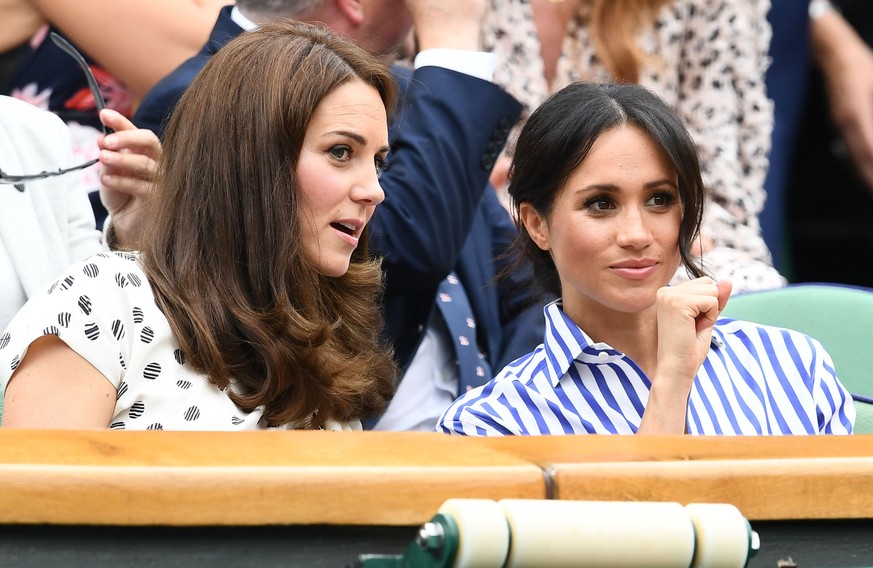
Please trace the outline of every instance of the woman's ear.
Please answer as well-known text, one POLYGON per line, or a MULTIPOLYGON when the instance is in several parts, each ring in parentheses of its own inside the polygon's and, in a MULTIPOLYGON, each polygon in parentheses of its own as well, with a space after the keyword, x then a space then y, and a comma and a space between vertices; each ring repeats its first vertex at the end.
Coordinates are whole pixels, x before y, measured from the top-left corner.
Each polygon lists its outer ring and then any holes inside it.
POLYGON ((364 11, 363 2, 360 0, 335 0, 340 11, 349 22, 355 26, 360 26, 364 19, 364 11))
POLYGON ((550 249, 548 225, 544 217, 528 202, 522 202, 519 206, 519 216, 528 234, 535 244, 541 249, 546 251, 550 249))

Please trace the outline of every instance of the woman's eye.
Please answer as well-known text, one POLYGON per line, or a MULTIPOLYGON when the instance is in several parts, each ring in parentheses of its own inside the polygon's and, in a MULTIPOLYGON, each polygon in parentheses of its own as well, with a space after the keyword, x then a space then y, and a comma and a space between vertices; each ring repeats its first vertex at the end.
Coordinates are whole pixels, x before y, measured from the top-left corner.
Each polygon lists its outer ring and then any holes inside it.
POLYGON ((387 161, 385 158, 376 156, 375 161, 375 166, 378 177, 381 177, 387 167, 387 161))
POLYGON ((658 207, 666 207, 672 205, 675 201, 675 196, 671 194, 667 193, 659 193, 650 197, 648 203, 651 205, 658 207))
POLYGON ((346 160, 350 158, 351 149, 347 146, 338 145, 330 148, 329 152, 331 156, 339 160, 346 160))
POLYGON ((590 209, 596 211, 603 211, 615 208, 613 204, 609 199, 603 198, 594 198, 589 200, 585 204, 585 208, 590 209))

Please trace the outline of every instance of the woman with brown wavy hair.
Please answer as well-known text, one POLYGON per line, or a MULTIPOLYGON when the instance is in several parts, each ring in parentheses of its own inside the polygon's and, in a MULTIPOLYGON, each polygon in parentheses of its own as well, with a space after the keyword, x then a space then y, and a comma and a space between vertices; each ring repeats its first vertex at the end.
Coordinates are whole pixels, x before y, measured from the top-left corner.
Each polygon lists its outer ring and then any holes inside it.
POLYGON ((2 426, 26 427, 230 430, 278 427, 343 429, 360 428, 359 419, 380 412, 392 394, 395 370, 390 351, 379 339, 381 274, 378 261, 368 258, 365 227, 384 194, 377 180, 387 151, 387 114, 394 101, 394 81, 384 65, 354 45, 322 29, 298 23, 270 24, 231 41, 213 58, 182 97, 169 125, 153 198, 138 253, 102 253, 74 265, 47 292, 28 303, 0 338, 0 378, 7 392, 2 426))

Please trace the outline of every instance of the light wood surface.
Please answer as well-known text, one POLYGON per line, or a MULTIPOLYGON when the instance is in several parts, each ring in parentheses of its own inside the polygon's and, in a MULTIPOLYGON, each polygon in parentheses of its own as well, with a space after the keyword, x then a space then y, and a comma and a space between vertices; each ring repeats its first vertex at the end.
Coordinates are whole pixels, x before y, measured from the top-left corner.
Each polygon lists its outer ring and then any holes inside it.
POLYGON ((525 436, 470 439, 474 443, 542 465, 557 463, 645 461, 674 461, 793 458, 824 458, 873 456, 873 435, 833 436, 751 436, 739 437, 717 436, 583 436, 525 436))
POLYGON ((251 432, 241 433, 0 430, 0 523, 100 524, 121 525, 247 525, 282 524, 418 525, 431 518, 442 503, 450 497, 498 499, 511 496, 518 498, 543 498, 546 490, 541 469, 524 460, 480 446, 459 444, 442 434, 359 432, 251 432))
POLYGON ((773 520, 873 518, 873 458, 856 458, 647 462, 572 464, 556 464, 553 470, 557 490, 556 498, 574 500, 673 501, 685 504, 699 502, 729 503, 735 505, 750 521, 773 520))
POLYGON ((873 435, 857 436, 773 437, 610 436, 570 436, 495 438, 479 440, 482 445, 528 460, 542 467, 553 480, 553 498, 583 500, 674 501, 685 504, 693 502, 718 502, 735 504, 749 520, 873 518, 873 435))
POLYGON ((0 430, 0 524, 34 523, 116 525, 235 525, 304 524, 417 526, 430 518, 447 498, 540 498, 734 503, 749 520, 873 518, 873 436, 744 438, 664 436, 566 436, 498 438, 460 438, 431 433, 335 432, 252 432, 248 433, 0 430))

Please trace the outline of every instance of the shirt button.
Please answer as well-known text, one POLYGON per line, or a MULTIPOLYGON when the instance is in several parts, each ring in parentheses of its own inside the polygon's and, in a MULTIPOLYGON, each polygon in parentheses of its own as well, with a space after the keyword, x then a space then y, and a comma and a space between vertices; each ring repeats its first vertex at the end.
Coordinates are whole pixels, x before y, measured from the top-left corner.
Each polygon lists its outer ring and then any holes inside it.
POLYGON ((609 358, 609 354, 606 352, 600 352, 598 355, 598 359, 602 361, 604 361, 608 359, 609 358))

